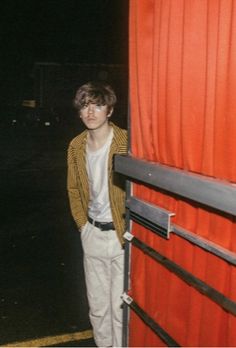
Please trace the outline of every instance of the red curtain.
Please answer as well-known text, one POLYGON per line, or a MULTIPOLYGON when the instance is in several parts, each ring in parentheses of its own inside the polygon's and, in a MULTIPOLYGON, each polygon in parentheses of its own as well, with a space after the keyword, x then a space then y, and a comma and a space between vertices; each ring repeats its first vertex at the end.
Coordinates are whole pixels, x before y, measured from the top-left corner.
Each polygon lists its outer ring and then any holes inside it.
MULTIPOLYGON (((133 156, 216 178, 232 183, 236 183, 236 100, 236 0, 130 0, 129 51, 131 119, 131 151, 133 156)), ((181 346, 236 346, 236 318, 223 310, 211 300, 202 295, 137 249, 133 246, 131 264, 131 295, 181 346)), ((173 233, 168 241, 133 223, 132 233, 140 239, 236 302, 236 272, 235 267, 180 238, 173 233)), ((156 190, 136 184, 134 188, 134 195, 175 213, 174 223, 231 251, 236 252, 236 235, 235 218, 210 212, 185 201, 171 197, 156 190)), ((131 313, 130 326, 130 346, 160 346, 165 345, 135 314, 131 313)))

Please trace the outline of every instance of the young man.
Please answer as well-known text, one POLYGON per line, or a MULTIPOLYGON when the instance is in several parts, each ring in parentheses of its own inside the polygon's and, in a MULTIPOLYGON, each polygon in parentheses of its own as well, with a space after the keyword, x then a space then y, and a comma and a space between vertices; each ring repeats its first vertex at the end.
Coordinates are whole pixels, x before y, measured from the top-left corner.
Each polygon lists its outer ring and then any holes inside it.
POLYGON ((116 96, 112 88, 107 84, 90 82, 77 89, 74 104, 78 111, 81 119, 87 129, 71 141, 68 151, 68 190, 71 209, 73 217, 81 233, 81 237, 84 254, 84 266, 88 300, 90 309, 90 318, 93 329, 95 342, 100 347, 120 347, 122 342, 122 305, 124 253, 122 236, 125 231, 125 200, 124 179, 113 171, 113 155, 118 154, 127 154, 127 132, 109 121, 116 102, 116 96))

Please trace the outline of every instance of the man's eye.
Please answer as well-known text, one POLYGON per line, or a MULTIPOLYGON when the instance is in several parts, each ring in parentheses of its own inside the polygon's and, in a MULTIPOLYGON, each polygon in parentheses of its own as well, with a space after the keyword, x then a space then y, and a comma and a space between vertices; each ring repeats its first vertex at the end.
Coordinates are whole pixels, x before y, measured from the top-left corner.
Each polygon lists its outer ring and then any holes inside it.
POLYGON ((97 111, 101 111, 102 110, 102 106, 100 105, 95 105, 95 110, 97 111))
POLYGON ((92 103, 90 104, 85 104, 80 108, 83 110, 85 110, 89 108, 89 109, 97 111, 102 111, 102 105, 92 104, 92 103))

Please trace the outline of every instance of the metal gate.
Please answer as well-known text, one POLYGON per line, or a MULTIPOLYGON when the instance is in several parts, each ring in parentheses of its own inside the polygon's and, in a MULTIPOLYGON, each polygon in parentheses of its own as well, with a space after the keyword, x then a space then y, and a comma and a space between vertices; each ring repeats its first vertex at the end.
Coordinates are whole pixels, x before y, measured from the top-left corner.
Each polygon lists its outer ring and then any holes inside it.
POLYGON ((127 177, 127 213, 129 228, 126 234, 126 268, 124 300, 124 346, 236 346, 236 338, 236 163, 235 159, 236 149, 236 2, 225 0, 164 0, 130 0, 129 29, 130 111, 129 125, 130 143, 130 156, 115 158, 115 170, 127 177))

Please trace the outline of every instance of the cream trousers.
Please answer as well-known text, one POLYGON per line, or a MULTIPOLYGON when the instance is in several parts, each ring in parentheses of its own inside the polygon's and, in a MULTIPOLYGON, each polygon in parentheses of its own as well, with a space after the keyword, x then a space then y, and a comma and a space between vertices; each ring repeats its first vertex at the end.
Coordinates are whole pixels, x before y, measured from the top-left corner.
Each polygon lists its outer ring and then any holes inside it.
POLYGON ((88 222, 83 228, 81 233, 81 237, 84 254, 84 267, 88 301, 90 310, 89 314, 94 336, 95 343, 99 347, 122 347, 122 303, 121 296, 123 292, 124 264, 124 251, 114 230, 102 231, 88 222))

